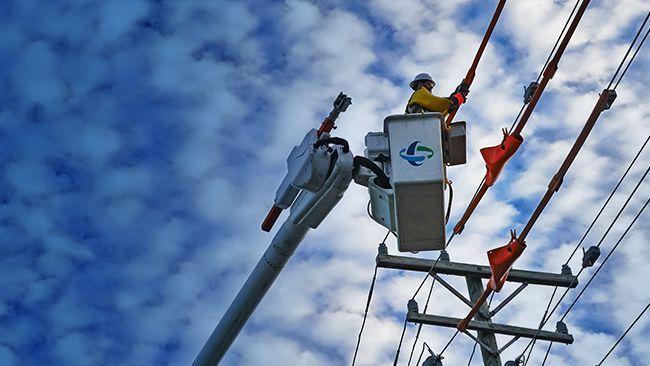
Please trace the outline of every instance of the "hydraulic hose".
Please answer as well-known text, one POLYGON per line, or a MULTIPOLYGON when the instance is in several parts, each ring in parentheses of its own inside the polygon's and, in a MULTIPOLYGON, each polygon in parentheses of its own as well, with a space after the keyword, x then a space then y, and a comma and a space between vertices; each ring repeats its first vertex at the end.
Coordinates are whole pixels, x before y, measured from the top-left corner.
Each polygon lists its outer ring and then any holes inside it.
POLYGON ((353 159, 353 164, 355 168, 362 166, 372 171, 376 176, 373 181, 380 187, 386 189, 390 189, 391 185, 387 176, 383 170, 376 164, 371 160, 365 157, 361 156, 355 156, 353 159))

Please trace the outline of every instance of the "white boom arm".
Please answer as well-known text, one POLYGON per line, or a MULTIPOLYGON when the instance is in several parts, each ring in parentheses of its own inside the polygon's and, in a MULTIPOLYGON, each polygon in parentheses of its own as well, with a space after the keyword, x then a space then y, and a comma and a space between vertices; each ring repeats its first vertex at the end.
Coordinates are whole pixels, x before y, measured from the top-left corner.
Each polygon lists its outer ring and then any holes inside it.
MULTIPOLYGON (((192 365, 196 366, 217 365, 291 256, 299 245, 310 228, 316 228, 339 201, 348 187, 352 179, 353 157, 347 146, 318 146, 314 145, 319 139, 313 129, 306 135, 301 144, 295 147, 288 160, 289 172, 277 194, 281 200, 291 206, 290 215, 276 234, 269 246, 200 352, 192 365), (295 202, 291 202, 301 189, 295 202), (328 164, 321 164, 324 159, 328 164)), ((327 134, 321 134, 320 140, 328 138, 327 134)))

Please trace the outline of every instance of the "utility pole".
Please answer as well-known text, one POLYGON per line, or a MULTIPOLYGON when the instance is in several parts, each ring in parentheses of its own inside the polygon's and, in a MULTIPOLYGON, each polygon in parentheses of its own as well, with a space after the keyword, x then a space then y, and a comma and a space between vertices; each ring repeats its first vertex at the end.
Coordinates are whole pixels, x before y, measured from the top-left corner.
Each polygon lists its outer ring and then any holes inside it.
MULTIPOLYGON (((511 269, 507 281, 520 285, 491 310, 486 303, 482 304, 479 310, 468 323, 463 333, 471 338, 480 346, 484 366, 503 366, 499 355, 511 345, 521 338, 534 338, 540 341, 550 341, 558 343, 569 344, 574 342, 573 336, 559 329, 554 332, 503 324, 493 323, 492 318, 529 285, 555 286, 569 288, 575 288, 578 284, 578 278, 570 273, 568 266, 562 268, 562 273, 550 273, 534 271, 511 269), (499 349, 496 339, 496 334, 508 335, 513 337, 499 349), (470 331, 476 331, 477 337, 470 331)), ((392 255, 381 251, 376 258, 377 267, 413 271, 427 273, 451 293, 472 309, 484 291, 482 280, 490 278, 491 271, 489 266, 447 261, 436 261, 425 259, 392 255), (460 276, 466 279, 469 295, 469 300, 440 276, 442 275, 460 276)), ((414 311, 407 314, 407 321, 416 324, 424 324, 452 328, 456 328, 463 319, 437 315, 424 314, 414 311)))
MULTIPOLYGON (((474 304, 480 296, 484 290, 482 282, 480 278, 466 277, 466 280, 470 299, 474 304)), ((502 366, 501 360, 499 354, 492 353, 485 348, 481 347, 482 358, 485 366, 502 366)), ((497 342, 494 333, 478 330, 478 339, 494 350, 498 350, 497 342)), ((488 306, 484 303, 481 307, 479 312, 474 316, 474 320, 491 323, 491 317, 489 314, 488 306)))

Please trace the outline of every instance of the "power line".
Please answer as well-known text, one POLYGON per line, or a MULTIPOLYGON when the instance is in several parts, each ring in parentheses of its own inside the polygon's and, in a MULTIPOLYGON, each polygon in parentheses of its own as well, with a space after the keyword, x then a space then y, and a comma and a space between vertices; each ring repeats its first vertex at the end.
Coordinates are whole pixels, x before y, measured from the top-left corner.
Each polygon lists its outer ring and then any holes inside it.
MULTIPOLYGON (((616 77, 628 56, 642 31, 647 21, 650 16, 650 11, 642 23, 642 24, 638 30, 634 38, 614 74, 609 84, 608 85, 607 90, 612 85, 616 77)), ((632 62, 638 51, 643 44, 643 41, 645 41, 645 36, 643 40, 640 44, 629 63, 625 70, 621 75, 614 88, 615 88, 621 80, 627 69, 632 62)), ((647 32, 646 35, 647 38, 647 32)))
POLYGON ((582 244, 585 239, 593 227, 596 222, 599 218, 627 175, 650 140, 650 135, 648 137, 640 148, 631 162, 613 189, 595 217, 589 226, 580 240, 574 248, 571 254, 567 260, 563 265, 568 265, 568 264, 582 244))
MULTIPOLYGON (((536 79, 536 83, 539 83, 540 80, 557 47, 561 40, 561 39, 565 32, 567 27, 569 24, 581 0, 577 0, 559 35, 558 36, 554 45, 552 49, 549 53, 547 58, 536 79)), ((522 106, 519 112, 513 122, 509 130, 507 131, 512 131, 514 127, 525 108, 528 103, 525 102, 522 106)))
MULTIPOLYGON (((624 70, 619 79, 616 83, 614 87, 615 90, 616 88, 624 76, 630 66, 641 48, 647 37, 650 32, 650 28, 649 28, 636 50, 625 69, 624 70)), ((650 12, 649 11, 648 16, 650 16, 650 12)), ((647 16, 646 19, 647 21, 647 16)))
MULTIPOLYGON (((406 365, 410 366, 410 365, 419 336, 423 325, 424 324, 420 323, 417 330, 416 334, 409 357, 408 364, 406 365)), ((430 300, 431 296, 435 283, 435 278, 433 278, 432 281, 425 306, 423 310, 423 313, 427 314, 426 313, 430 300)))
MULTIPOLYGON (((648 137, 615 187, 594 219, 581 239, 578 243, 565 263, 566 266, 574 255, 590 231, 593 226, 600 216, 612 197, 646 145, 650 137, 648 137)), ((637 32, 626 53, 619 64, 606 90, 609 89, 634 46, 645 25, 650 17, 650 11, 646 17, 637 32)), ((617 87, 642 46, 650 31, 650 28, 637 48, 614 87, 614 89, 617 87)), ((556 293, 557 286, 553 292, 541 321, 539 331, 543 325, 548 319, 546 315, 548 311, 548 305, 551 304, 556 293)), ((621 209, 603 237, 596 247, 599 247, 609 231, 622 212, 621 209)), ((536 337, 526 346, 532 346, 528 355, 526 363, 529 359, 535 345, 536 337)), ((568 291, 568 287, 558 302, 558 306, 568 291)), ((552 343, 551 341, 547 350, 546 356, 548 356, 552 343)), ((584 265, 576 277, 576 278, 583 272, 584 265)), ((629 202, 630 196, 623 207, 629 202)), ((636 192, 637 185, 633 192, 636 192)), ((524 351, 522 355, 526 352, 524 351)))
POLYGON ((565 312, 560 320, 563 321, 586 290, 592 282, 593 280, 606 263, 611 256, 617 248, 625 236, 642 213, 645 209, 650 201, 650 197, 642 207, 629 225, 625 231, 611 250, 592 275, 587 283, 565 312))
MULTIPOLYGON (((645 209, 650 201, 650 197, 641 209, 634 218, 632 222, 628 226, 625 231, 603 261, 592 275, 587 283, 565 312, 559 321, 564 321, 564 320, 573 307, 577 302, 592 282, 596 276, 603 267, 607 261, 617 248, 638 218, 645 209)), ((546 352, 545 359, 546 359, 550 351, 552 343, 550 343, 548 348, 546 352)))
MULTIPOLYGON (((375 264, 374 272, 367 298, 367 301, 365 309, 361 327, 358 336, 357 343, 355 347, 355 350, 352 362, 352 366, 355 366, 356 359, 360 345, 362 336, 364 330, 368 312, 372 297, 377 276, 378 266, 375 264)), ((388 237, 391 232, 389 229, 380 245, 384 245, 388 237)))
MULTIPOLYGON (((602 236, 597 245, 599 247, 602 243, 608 234, 611 229, 617 221, 631 199, 634 195, 637 190, 644 180, 650 170, 650 164, 641 178, 637 183, 633 190, 629 195, 623 206, 622 206, 606 231, 602 236)), ((564 292, 547 317, 540 324, 535 335, 520 354, 519 359, 525 354, 529 347, 530 347, 535 343, 540 331, 555 311, 559 306, 567 294, 571 287, 570 285, 564 292)), ((575 282, 583 271, 588 267, 583 266, 578 273, 575 278, 573 282, 575 282)))
POLYGON ((610 349, 607 353, 603 358, 596 366, 600 366, 607 358, 623 339, 631 329, 636 323, 644 314, 650 306, 650 301, 646 306, 621 336, 610 349))

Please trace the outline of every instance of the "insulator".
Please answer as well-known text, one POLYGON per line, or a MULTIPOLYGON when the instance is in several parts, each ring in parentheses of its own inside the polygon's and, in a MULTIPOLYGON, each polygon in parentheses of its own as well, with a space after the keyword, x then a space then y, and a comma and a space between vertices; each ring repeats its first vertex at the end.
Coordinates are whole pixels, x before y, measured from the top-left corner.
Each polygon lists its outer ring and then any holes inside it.
POLYGON ((528 104, 532 99, 533 96, 535 92, 539 86, 538 82, 532 81, 528 86, 524 88, 524 104, 528 104))
POLYGON ((409 312, 414 312, 418 313, 419 311, 417 302, 413 299, 410 299, 407 304, 408 313, 409 312))
POLYGON ((562 321, 558 321, 556 324, 556 331, 557 333, 568 334, 568 329, 566 324, 562 321))
POLYGON ((519 366, 523 364, 523 359, 519 358, 517 358, 514 360, 508 361, 503 365, 508 366, 519 366))
POLYGON ((607 110, 610 109, 617 96, 617 93, 614 91, 616 90, 607 90, 608 94, 607 100, 603 108, 603 110, 607 110))
POLYGON ((601 253, 599 247, 595 246, 591 246, 588 250, 584 252, 582 262, 582 267, 585 268, 593 266, 599 257, 601 253))
POLYGON ((388 252, 387 245, 383 243, 380 243, 378 249, 378 254, 381 255, 388 255, 388 252))
POLYGON ((448 252, 447 251, 443 249, 444 250, 441 250, 439 257, 439 261, 445 261, 449 262, 450 261, 450 257, 448 252))
POLYGON ((562 268, 561 273, 563 275, 567 275, 572 276, 572 271, 569 265, 565 264, 561 266, 563 267, 562 268))
POLYGON ((434 356, 432 355, 427 358, 422 365, 423 366, 443 366, 440 356, 434 356))

